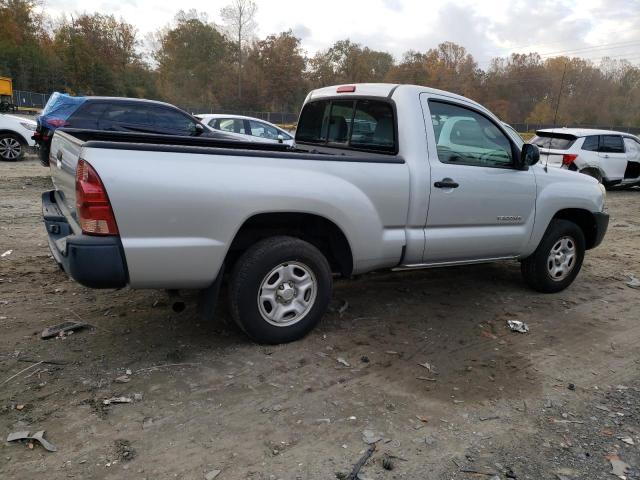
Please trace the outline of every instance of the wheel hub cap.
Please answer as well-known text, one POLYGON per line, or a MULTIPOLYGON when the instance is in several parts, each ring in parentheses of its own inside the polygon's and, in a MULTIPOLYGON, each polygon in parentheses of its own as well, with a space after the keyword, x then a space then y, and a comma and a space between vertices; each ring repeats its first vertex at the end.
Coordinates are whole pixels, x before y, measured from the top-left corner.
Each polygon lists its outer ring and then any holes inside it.
POLYGON ((291 283, 284 283, 280 284, 276 293, 276 297, 280 302, 285 303, 289 303, 295 298, 296 294, 296 290, 291 283))
POLYGON ((313 307, 317 294, 317 280, 311 268, 300 262, 285 262, 275 267, 265 276, 260 285, 257 297, 259 311, 264 320, 273 325, 282 327, 292 325, 303 319, 313 307))
POLYGON ((549 276, 555 281, 560 281, 565 279, 570 274, 574 267, 576 262, 575 258, 577 253, 575 241, 572 237, 566 236, 560 238, 553 246, 550 251, 547 263, 547 268, 549 276))

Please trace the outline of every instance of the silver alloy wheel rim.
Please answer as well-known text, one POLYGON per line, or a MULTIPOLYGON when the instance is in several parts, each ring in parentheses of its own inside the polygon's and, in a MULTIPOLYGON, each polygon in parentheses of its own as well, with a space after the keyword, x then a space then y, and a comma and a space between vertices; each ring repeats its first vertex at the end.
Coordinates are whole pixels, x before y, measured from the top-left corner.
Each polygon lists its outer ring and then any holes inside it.
POLYGON ((22 147, 19 141, 11 137, 7 137, 0 139, 0 157, 9 160, 13 160, 18 158, 21 152, 22 147))
POLYGON ((279 327, 287 327, 299 322, 307 315, 314 305, 317 294, 317 280, 312 270, 305 264, 298 262, 284 262, 277 266, 268 273, 261 282, 257 297, 259 311, 264 320, 270 324, 279 327))
POLYGON ((557 281, 562 281, 569 275, 575 266, 576 262, 576 247, 575 240, 569 236, 563 236, 555 242, 550 251, 547 262, 547 271, 552 280, 557 281))

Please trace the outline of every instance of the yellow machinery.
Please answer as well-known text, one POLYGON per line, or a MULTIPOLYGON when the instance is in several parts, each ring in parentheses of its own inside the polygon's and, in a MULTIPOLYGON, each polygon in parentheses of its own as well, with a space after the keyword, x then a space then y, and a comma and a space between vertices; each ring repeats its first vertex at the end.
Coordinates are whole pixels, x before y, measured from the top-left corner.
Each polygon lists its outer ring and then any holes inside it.
POLYGON ((0 111, 4 111, 15 110, 15 107, 13 103, 13 98, 12 79, 7 77, 0 77, 0 111))

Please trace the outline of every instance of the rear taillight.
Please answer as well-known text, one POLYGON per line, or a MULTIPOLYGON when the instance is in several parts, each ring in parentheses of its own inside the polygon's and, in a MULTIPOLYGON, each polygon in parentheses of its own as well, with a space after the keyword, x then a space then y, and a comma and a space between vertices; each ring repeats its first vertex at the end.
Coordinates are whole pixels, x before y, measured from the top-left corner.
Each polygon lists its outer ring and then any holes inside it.
POLYGON ((562 165, 567 166, 571 165, 575 160, 578 156, 577 154, 564 154, 563 157, 562 161, 562 165))
POLYGON ((80 225, 83 233, 90 235, 117 235, 118 231, 114 215, 104 186, 99 176, 90 164, 81 158, 77 164, 76 175, 76 207, 80 225))
POLYGON ((64 127, 65 126, 69 125, 69 124, 66 120, 58 118, 54 118, 46 120, 46 123, 56 128, 64 127))

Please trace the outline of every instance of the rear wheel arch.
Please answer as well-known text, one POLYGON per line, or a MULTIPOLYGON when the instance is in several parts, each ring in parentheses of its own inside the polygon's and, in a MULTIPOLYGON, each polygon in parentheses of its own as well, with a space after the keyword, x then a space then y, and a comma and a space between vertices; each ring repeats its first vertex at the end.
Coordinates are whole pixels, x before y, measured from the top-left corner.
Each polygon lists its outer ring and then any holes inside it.
POLYGON ((569 221, 579 226, 584 235, 586 249, 592 249, 595 245, 597 234, 597 224, 594 216, 590 210, 574 208, 559 210, 552 218, 550 223, 557 219, 569 221))
POLYGON ((352 250, 348 240, 342 229, 333 222, 322 216, 310 213, 290 212, 267 212, 253 215, 246 220, 237 232, 229 248, 224 264, 231 267, 244 252, 254 244, 268 237, 287 235, 306 241, 318 248, 327 259, 332 271, 347 277, 351 275, 354 263, 352 250))

